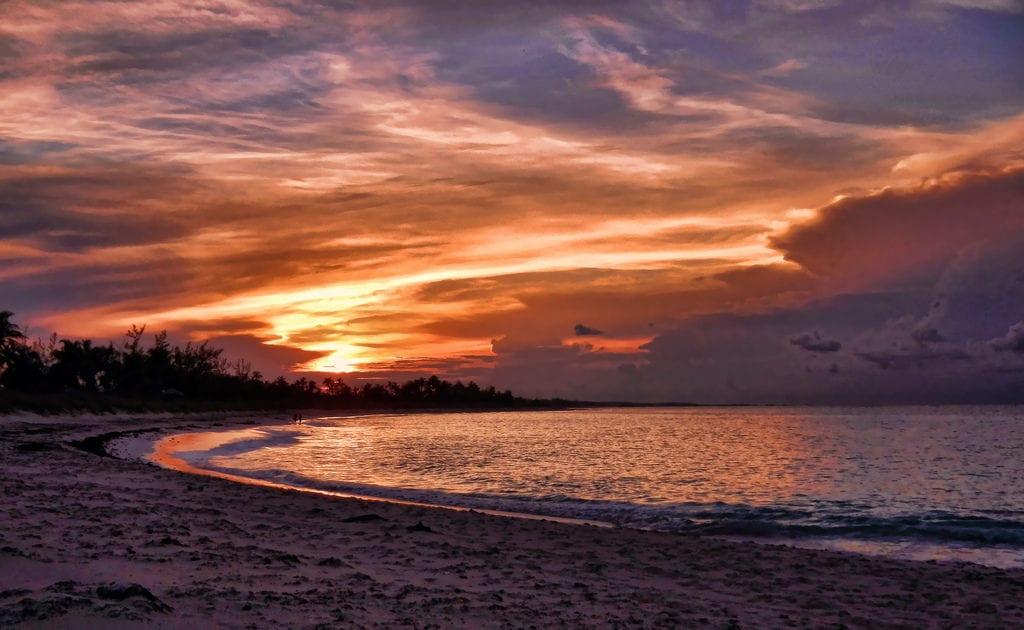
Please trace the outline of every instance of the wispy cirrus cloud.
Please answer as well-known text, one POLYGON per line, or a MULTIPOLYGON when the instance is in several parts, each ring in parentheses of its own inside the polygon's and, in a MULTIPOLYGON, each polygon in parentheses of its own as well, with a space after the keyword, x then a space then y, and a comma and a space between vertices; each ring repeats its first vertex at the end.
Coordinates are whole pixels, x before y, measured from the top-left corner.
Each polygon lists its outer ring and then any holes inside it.
MULTIPOLYGON (((558 393, 616 391, 625 397, 673 398, 662 378, 641 386, 631 379, 691 347, 675 341, 696 323, 800 308, 847 293, 885 292, 919 272, 937 274, 951 252, 985 247, 1014 225, 1023 93, 1013 62, 1022 25, 1003 3, 918 3, 899 11, 880 2, 758 2, 732 9, 716 2, 551 4, 517 11, 502 3, 347 5, 303 1, 83 2, 7 2, 0 23, 0 281, 7 308, 70 335, 116 335, 131 322, 171 328, 180 336, 230 338, 238 350, 257 351, 313 369, 404 375, 427 369, 498 380, 541 394, 563 367, 558 393), (571 333, 579 322, 606 334, 579 338, 571 333)), ((781 363, 801 354, 785 341, 804 331, 835 330, 837 373, 863 368, 852 325, 834 327, 793 316, 773 329, 769 355, 781 363)))

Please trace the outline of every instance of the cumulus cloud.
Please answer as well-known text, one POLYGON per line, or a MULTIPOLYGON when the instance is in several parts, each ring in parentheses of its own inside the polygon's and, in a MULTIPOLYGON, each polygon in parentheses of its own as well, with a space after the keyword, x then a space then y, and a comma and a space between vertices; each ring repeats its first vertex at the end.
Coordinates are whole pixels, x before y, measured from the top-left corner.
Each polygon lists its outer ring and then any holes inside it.
POLYGON ((1017 323, 1010 327, 1006 334, 1000 338, 994 339, 989 342, 991 346, 998 351, 1006 351, 1018 353, 1024 353, 1024 321, 1017 323))
MULTIPOLYGON (((1020 315, 1024 308, 1024 247, 1018 238, 989 226, 973 238, 956 239, 950 232, 951 250, 912 267, 857 279, 858 283, 839 282, 865 258, 876 254, 871 238, 893 225, 910 225, 905 215, 918 216, 925 200, 969 199, 954 183, 985 192, 977 198, 978 204, 1007 203, 1019 194, 998 175, 983 174, 949 180, 940 195, 931 197, 927 187, 915 187, 891 193, 915 201, 893 205, 871 194, 848 198, 847 203, 882 225, 856 230, 857 218, 852 212, 833 224, 826 215, 817 220, 830 226, 818 234, 834 248, 829 258, 849 266, 803 268, 784 265, 734 270, 696 283, 720 283, 749 297, 766 288, 765 299, 734 302, 728 307, 741 313, 689 314, 684 320, 660 331, 627 368, 591 366, 589 391, 627 391, 649 400, 687 400, 701 402, 871 402, 875 403, 1020 401, 1021 391, 1020 315), (807 352, 786 352, 781 339, 807 352)), ((970 216, 987 216, 993 208, 938 203, 940 209, 966 223, 970 216)), ((906 232, 902 247, 912 249, 930 232, 925 228, 906 232)), ((518 377, 524 385, 530 381, 525 371, 518 377)))
POLYGON ((815 220, 795 227, 773 238, 773 243, 786 257, 814 274, 825 277, 839 289, 848 290, 905 279, 911 275, 942 270, 959 253, 979 243, 1024 231, 1024 169, 1016 168, 988 173, 955 173, 912 188, 889 189, 871 195, 846 197, 822 209, 815 220))
POLYGON ((818 332, 814 331, 813 333, 803 333, 789 337, 789 343, 810 352, 823 353, 828 353, 837 352, 842 348, 842 344, 838 340, 825 338, 822 338, 818 332))

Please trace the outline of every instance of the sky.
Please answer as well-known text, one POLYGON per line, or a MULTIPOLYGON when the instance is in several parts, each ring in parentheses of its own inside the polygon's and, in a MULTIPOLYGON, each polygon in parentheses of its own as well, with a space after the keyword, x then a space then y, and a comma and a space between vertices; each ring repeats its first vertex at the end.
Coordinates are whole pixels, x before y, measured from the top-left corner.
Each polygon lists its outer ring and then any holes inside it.
POLYGON ((370 2, 219 0, 0 0, 0 305, 31 333, 119 340, 133 323, 184 340, 210 340, 230 357, 244 357, 267 376, 341 376, 352 384, 433 374, 508 388, 521 395, 599 400, 845 404, 1024 402, 1024 0, 749 0, 370 2))

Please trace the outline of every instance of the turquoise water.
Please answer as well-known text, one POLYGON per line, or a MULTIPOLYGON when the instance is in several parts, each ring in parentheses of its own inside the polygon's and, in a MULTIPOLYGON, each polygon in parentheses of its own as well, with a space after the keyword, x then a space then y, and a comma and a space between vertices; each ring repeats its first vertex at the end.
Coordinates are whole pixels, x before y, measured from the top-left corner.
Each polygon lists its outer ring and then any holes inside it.
POLYGON ((227 434, 216 449, 183 454, 195 466, 294 486, 438 504, 605 521, 621 526, 687 532, 921 559, 966 560, 1003 567, 1024 567, 1024 407, 773 408, 614 408, 577 411, 415 414, 315 419, 303 424, 252 429, 227 434))

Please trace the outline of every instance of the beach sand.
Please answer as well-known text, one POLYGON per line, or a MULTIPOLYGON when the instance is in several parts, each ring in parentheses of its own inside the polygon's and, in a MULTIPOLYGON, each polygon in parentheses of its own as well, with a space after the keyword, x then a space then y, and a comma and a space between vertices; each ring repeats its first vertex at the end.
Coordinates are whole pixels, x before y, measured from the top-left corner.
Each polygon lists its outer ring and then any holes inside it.
POLYGON ((157 416, 0 417, 0 627, 51 628, 439 627, 948 628, 1024 628, 1024 573, 964 564, 919 563, 672 534, 507 518, 483 514, 314 495, 186 474, 138 461, 118 459, 76 448, 71 443, 95 435, 128 430, 199 431, 281 419, 223 416, 209 418, 157 416))

